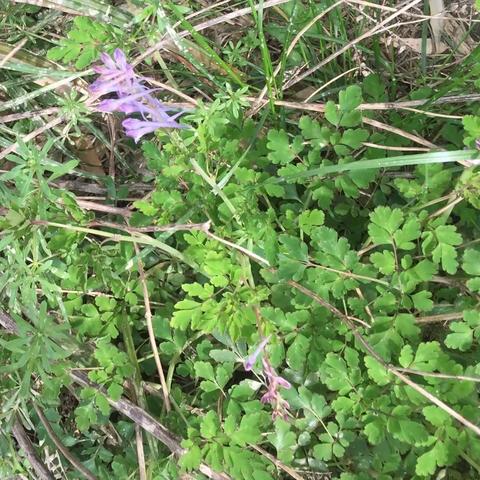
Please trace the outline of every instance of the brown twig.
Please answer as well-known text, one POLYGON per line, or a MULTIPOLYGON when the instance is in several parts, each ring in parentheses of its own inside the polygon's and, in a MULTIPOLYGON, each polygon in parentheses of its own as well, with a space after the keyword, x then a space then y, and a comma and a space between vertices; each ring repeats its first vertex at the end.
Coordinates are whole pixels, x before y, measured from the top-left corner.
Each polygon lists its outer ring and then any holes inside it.
POLYGON ((61 441, 51 426, 48 420, 45 416, 43 411, 37 404, 33 403, 33 406, 41 422, 45 428, 52 441, 56 447, 75 469, 77 469, 83 476, 89 480, 97 480, 97 478, 88 468, 83 465, 80 461, 73 453, 69 451, 61 441))
POLYGON ((454 312, 450 313, 442 314, 428 316, 420 317, 416 319, 416 323, 420 324, 424 324, 442 322, 446 322, 463 318, 463 312, 454 312))
POLYGON ((145 317, 150 343, 161 384, 165 407, 167 412, 169 412, 171 408, 169 397, 169 392, 156 342, 152 319, 152 314, 150 305, 150 301, 147 283, 142 261, 140 257, 140 251, 137 243, 134 244, 137 260, 140 282, 142 286, 145 308, 145 317))
MULTIPOLYGON (((110 205, 106 205, 90 201, 82 200, 77 198, 76 201, 78 205, 82 208, 89 210, 97 211, 121 216, 127 218, 129 218, 133 213, 132 211, 126 208, 122 208, 116 207, 110 205)), ((64 203, 60 198, 59 203, 63 204, 64 203)))
POLYGON ((476 377, 461 375, 453 375, 441 373, 434 372, 430 372, 422 371, 414 369, 406 368, 395 367, 397 371, 409 374, 427 377, 432 377, 444 379, 449 379, 459 381, 463 381, 480 382, 480 377, 476 377))
POLYGON ((53 475, 39 458, 31 441, 27 434, 23 425, 19 419, 15 417, 12 429, 12 433, 20 448, 24 451, 25 455, 36 474, 38 480, 55 480, 53 475))
MULTIPOLYGON (((135 423, 151 434, 165 445, 174 455, 178 457, 187 452, 181 447, 179 438, 174 435, 148 413, 128 400, 123 398, 117 401, 110 398, 104 388, 90 381, 84 373, 78 370, 71 370, 70 376, 74 382, 85 387, 89 387, 101 392, 112 407, 130 419, 135 423)), ((230 480, 229 476, 223 473, 216 472, 206 465, 202 463, 199 468, 202 473, 213 480, 230 480)))
POLYGON ((134 227, 118 224, 113 222, 101 221, 96 220, 89 223, 89 227, 102 226, 108 228, 114 228, 132 233, 143 233, 164 232, 187 231, 197 230, 202 231, 208 231, 210 222, 186 224, 172 224, 147 226, 143 227, 134 227))
POLYGON ((408 139, 415 143, 419 144, 434 150, 441 150, 438 146, 422 137, 415 135, 398 128, 367 117, 363 117, 362 122, 369 125, 382 130, 393 133, 408 139))
POLYGON ((29 37, 25 37, 16 45, 12 48, 12 50, 5 55, 1 60, 0 58, 0 69, 13 57, 14 57, 17 52, 27 43, 29 37))
POLYGON ((8 123, 18 121, 24 119, 29 119, 39 117, 43 115, 50 115, 54 113, 58 113, 61 109, 58 107, 51 107, 40 110, 34 111, 29 111, 25 112, 6 115, 0 117, 0 123, 8 123))
POLYGON ((145 456, 143 442, 143 436, 141 427, 138 425, 136 425, 135 428, 136 443, 137 451, 137 455, 139 467, 139 476, 140 480, 147 480, 147 474, 145 460, 145 456))
MULTIPOLYGON (((61 116, 56 117, 50 121, 33 131, 27 134, 22 137, 22 142, 25 143, 35 138, 39 135, 52 128, 60 124, 64 119, 64 115, 59 115, 61 116)), ((19 145, 19 142, 15 142, 10 145, 0 152, 0 161, 8 155, 16 151, 19 145)))
POLYGON ((0 325, 9 333, 14 334, 18 334, 18 327, 15 322, 10 315, 9 315, 2 310, 0 310, 0 325))
POLYGON ((288 466, 284 464, 279 460, 268 452, 262 448, 258 446, 253 444, 249 444, 249 446, 264 456, 276 466, 285 472, 289 475, 296 480, 306 480, 302 476, 298 474, 295 470, 288 466))

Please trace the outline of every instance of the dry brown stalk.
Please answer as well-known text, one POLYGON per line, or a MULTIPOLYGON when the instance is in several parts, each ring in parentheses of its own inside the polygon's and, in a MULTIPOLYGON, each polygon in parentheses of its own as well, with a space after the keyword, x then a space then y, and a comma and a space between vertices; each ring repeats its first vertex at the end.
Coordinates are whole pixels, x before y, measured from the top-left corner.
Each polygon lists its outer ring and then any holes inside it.
POLYGON ((38 480, 55 480, 53 475, 39 458, 31 441, 23 425, 19 419, 15 418, 12 428, 12 433, 19 446, 23 451, 36 475, 38 480))
POLYGON ((76 456, 66 448, 57 435, 50 424, 43 411, 39 406, 34 403, 33 402, 33 406, 41 422, 45 428, 52 441, 56 447, 76 470, 78 470, 83 476, 89 480, 97 480, 97 478, 88 468, 84 466, 76 456))
POLYGON ((140 255, 140 250, 137 243, 134 243, 135 252, 137 257, 138 271, 143 293, 145 310, 145 318, 150 342, 161 384, 165 407, 168 413, 171 408, 169 396, 169 392, 156 342, 153 326, 152 315, 150 304, 150 300, 146 278, 142 261, 140 255))

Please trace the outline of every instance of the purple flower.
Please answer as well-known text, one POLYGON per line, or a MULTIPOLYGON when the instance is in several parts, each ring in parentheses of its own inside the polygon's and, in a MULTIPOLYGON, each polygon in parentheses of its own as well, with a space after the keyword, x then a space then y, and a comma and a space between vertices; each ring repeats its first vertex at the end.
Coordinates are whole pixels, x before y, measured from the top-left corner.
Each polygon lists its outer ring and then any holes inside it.
POLYGON ((140 138, 146 134, 153 132, 158 129, 163 128, 186 128, 173 120, 175 117, 170 117, 164 121, 154 122, 156 121, 144 121, 136 119, 129 118, 125 119, 122 123, 126 134, 134 139, 136 144, 140 138))
POLYGON ((267 387, 267 391, 261 398, 261 402, 265 404, 268 403, 273 406, 272 417, 274 419, 279 416, 285 419, 288 418, 289 403, 281 397, 279 390, 280 387, 288 389, 291 388, 291 384, 285 379, 277 374, 273 368, 267 356, 264 352, 265 347, 271 336, 263 339, 252 354, 247 358, 244 364, 245 371, 251 371, 259 355, 263 352, 262 365, 267 387))
POLYGON ((90 91, 95 94, 102 95, 112 92, 123 93, 133 93, 132 90, 136 88, 138 83, 132 66, 128 64, 125 54, 120 49, 116 49, 112 58, 106 53, 102 53, 100 58, 104 65, 93 66, 96 73, 100 73, 100 77, 90 86, 90 91))
POLYGON ((270 336, 269 336, 265 338, 264 338, 262 342, 258 345, 256 349, 246 360, 244 364, 244 367, 246 371, 248 371, 252 370, 253 366, 255 363, 259 355, 264 349, 270 338, 270 336))
POLYGON ((136 113, 140 114, 144 120, 128 118, 122 122, 127 135, 132 137, 137 142, 144 135, 161 128, 186 128, 177 122, 176 118, 183 113, 182 111, 170 116, 167 112, 172 110, 152 96, 152 92, 159 89, 147 89, 135 74, 132 66, 128 63, 125 55, 120 49, 116 49, 112 58, 104 52, 101 56, 103 65, 95 66, 94 70, 101 75, 90 87, 91 92, 100 96, 110 93, 116 93, 118 97, 101 101, 97 107, 100 112, 120 112, 130 115, 136 113))

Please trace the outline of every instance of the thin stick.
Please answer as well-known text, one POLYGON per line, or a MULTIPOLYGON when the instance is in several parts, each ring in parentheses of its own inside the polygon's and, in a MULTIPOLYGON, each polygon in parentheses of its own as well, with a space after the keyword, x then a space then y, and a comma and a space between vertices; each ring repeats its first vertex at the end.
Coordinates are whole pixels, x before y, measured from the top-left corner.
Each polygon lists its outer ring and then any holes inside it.
POLYGON ((14 46, 12 50, 5 55, 1 60, 0 58, 0 69, 5 65, 7 61, 14 57, 17 52, 25 45, 29 38, 25 37, 16 45, 14 46))
MULTIPOLYGON (((64 119, 63 114, 51 120, 42 126, 26 135, 22 137, 22 142, 26 143, 27 142, 37 137, 37 136, 61 123, 64 119)), ((0 160, 1 160, 11 153, 15 152, 19 146, 19 142, 14 142, 2 151, 0 153, 0 160)))
POLYGON ((151 84, 159 87, 176 95, 190 103, 194 106, 198 105, 198 101, 195 99, 172 87, 166 84, 149 77, 144 77, 147 82, 151 84))
MULTIPOLYGON (((480 94, 472 94, 468 95, 446 96, 435 100, 426 99, 392 102, 362 103, 355 109, 362 111, 386 111, 398 109, 405 110, 415 107, 423 106, 427 104, 432 105, 453 104, 474 102, 480 100, 480 94)), ((298 102, 282 100, 275 100, 274 105, 283 106, 287 108, 308 111, 312 111, 320 113, 325 113, 326 103, 320 103, 298 102)), ((256 97, 247 97, 246 99, 252 102, 256 101, 256 97)), ((417 112, 430 113, 421 110, 417 112)))
POLYGON ((264 456, 276 466, 285 472, 289 475, 296 480, 305 480, 304 477, 300 476, 295 470, 288 466, 284 464, 279 460, 268 452, 262 448, 258 446, 253 444, 249 444, 250 447, 258 452, 264 456))
POLYGON ((402 110, 409 111, 414 113, 418 113, 424 115, 432 117, 442 118, 453 119, 458 120, 463 118, 462 116, 456 115, 451 115, 432 112, 418 109, 409 107, 396 107, 402 110))
POLYGON ((439 147, 431 142, 419 136, 410 133, 403 130, 375 120, 363 116, 362 122, 366 124, 370 125, 379 129, 394 133, 410 140, 415 143, 422 145, 431 149, 439 150, 439 147))
POLYGON ((147 480, 147 474, 145 460, 145 456, 143 443, 143 439, 142 430, 140 426, 136 424, 135 429, 136 439, 137 455, 139 467, 139 476, 140 480, 147 480))
POLYGON ((210 232, 206 232, 207 236, 221 243, 237 250, 253 259, 259 263, 261 263, 266 266, 270 266, 269 261, 251 251, 234 243, 224 239, 210 232))
POLYGON ((432 150, 430 148, 422 147, 398 147, 382 145, 368 142, 363 142, 364 146, 378 149, 394 151, 405 151, 414 152, 412 151, 421 152, 428 152, 432 150))
POLYGON ((15 418, 12 428, 12 433, 19 446, 24 452, 26 457, 39 480, 55 480, 53 475, 39 458, 31 441, 26 432, 21 421, 17 418, 15 418))
POLYGON ((89 222, 89 227, 101 226, 109 228, 114 228, 132 233, 140 233, 163 232, 190 231, 197 230, 207 232, 210 226, 210 222, 208 221, 203 223, 187 224, 175 224, 157 225, 141 227, 132 227, 105 221, 96 221, 89 222))
MULTIPOLYGON (((90 381, 85 374, 77 370, 71 370, 70 376, 74 382, 85 387, 93 388, 102 393, 112 407, 130 419, 163 443, 177 458, 187 452, 180 444, 180 439, 173 434, 143 409, 124 398, 117 401, 110 398, 107 393, 106 389, 90 381)), ((213 480, 231 480, 229 476, 224 473, 218 473, 214 471, 207 465, 203 463, 197 468, 205 475, 213 480)))
POLYGON ((18 327, 12 317, 2 310, 0 310, 0 325, 9 333, 14 334, 18 334, 18 327))
POLYGON ((25 119, 35 118, 44 115, 49 115, 54 113, 58 113, 61 109, 58 107, 51 107, 40 110, 34 111, 29 111, 25 112, 6 115, 0 117, 0 123, 8 123, 25 119))
POLYGON ((171 410, 168 387, 165 378, 161 361, 156 343, 152 320, 152 314, 150 305, 150 301, 147 283, 142 261, 140 257, 140 251, 137 243, 135 241, 134 246, 137 259, 139 277, 142 286, 145 308, 145 316, 148 332, 150 343, 154 357, 162 388, 165 406, 167 413, 171 410))
POLYGON ((420 324, 424 324, 442 322, 446 322, 463 318, 463 312, 451 312, 453 313, 442 314, 420 317, 416 319, 416 323, 420 324))
POLYGON ((43 411, 37 404, 33 403, 33 406, 41 422, 45 428, 52 441, 56 447, 74 468, 80 472, 83 476, 89 480, 97 480, 97 478, 88 468, 84 466, 76 456, 66 448, 57 435, 51 426, 48 420, 45 416, 43 411))
MULTIPOLYGON (((89 210, 98 211, 106 213, 110 213, 115 215, 119 215, 126 218, 130 217, 133 213, 131 210, 124 208, 120 208, 108 205, 100 204, 92 201, 82 200, 77 197, 76 200, 77 204, 82 208, 89 210)), ((59 203, 63 204, 63 200, 59 198, 59 203)))
POLYGON ((359 67, 355 67, 343 72, 327 81, 327 82, 323 84, 306 98, 302 103, 307 103, 314 97, 323 90, 330 85, 339 79, 359 69, 359 67))
POLYGON ((382 27, 414 6, 423 0, 413 0, 382 21, 375 25, 373 28, 351 41, 319 63, 298 76, 292 76, 281 89, 284 90, 294 85, 315 72, 363 40, 377 33, 382 27))
POLYGON ((421 376, 455 380, 459 381, 463 381, 480 382, 480 377, 476 377, 461 375, 453 375, 441 373, 421 371, 416 369, 404 368, 396 367, 396 370, 409 374, 417 375, 421 376))

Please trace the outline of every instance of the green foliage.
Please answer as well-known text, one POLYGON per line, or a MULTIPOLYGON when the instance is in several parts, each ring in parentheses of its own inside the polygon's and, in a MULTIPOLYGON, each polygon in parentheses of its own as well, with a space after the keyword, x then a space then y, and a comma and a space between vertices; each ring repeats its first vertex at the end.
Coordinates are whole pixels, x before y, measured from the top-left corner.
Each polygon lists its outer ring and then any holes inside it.
MULTIPOLYGON (((28 434, 42 455, 51 455, 65 478, 76 480, 80 475, 63 460, 32 405, 41 405, 59 438, 99 480, 139 478, 135 424, 117 412, 118 402, 126 397, 160 422, 181 444, 179 459, 149 432, 142 436, 148 475, 152 480, 181 478, 185 473, 201 478, 206 466, 235 480, 280 480, 290 468, 306 479, 327 472, 339 480, 477 478, 480 441, 474 433, 393 373, 395 368, 474 424, 478 422, 478 388, 468 378, 479 376, 480 327, 479 168, 452 164, 454 159, 471 160, 475 153, 461 148, 476 148, 480 126, 475 105, 466 105, 463 123, 456 118, 457 106, 433 101, 427 108, 447 114, 435 117, 405 110, 366 108, 363 104, 469 93, 474 82, 458 76, 439 84, 450 72, 446 63, 430 87, 409 91, 397 75, 397 64, 376 40, 357 49, 371 75, 353 78, 358 61, 349 48, 338 62, 330 62, 299 88, 283 88, 291 73, 301 72, 305 63, 315 65, 352 39, 344 15, 348 4, 311 23, 326 7, 320 2, 282 4, 268 14, 251 3, 255 26, 225 46, 223 30, 196 31, 188 21, 198 4, 164 5, 151 0, 131 7, 136 19, 118 24, 119 10, 110 24, 77 15, 53 48, 49 42, 60 30, 46 28, 38 6, 14 6, 20 17, 6 29, 13 45, 25 31, 29 49, 76 69, 87 69, 101 53, 121 46, 129 57, 155 50, 135 71, 169 84, 172 89, 155 92, 162 101, 177 102, 175 90, 199 101, 181 117, 187 128, 176 131, 160 130, 135 146, 117 129, 107 130, 102 119, 73 87, 68 96, 51 89, 29 98, 32 79, 16 70, 6 76, 1 94, 37 111, 56 106, 65 121, 27 144, 19 142, 0 175, 0 290, 2 311, 8 312, 17 329, 0 332, 0 384, 1 390, 0 477, 36 477, 9 434, 14 416, 35 430, 28 434), (91 136, 116 175, 91 175, 78 160, 77 139, 91 136), (408 149, 419 147, 407 137, 371 126, 370 118, 436 143, 440 151, 411 156, 408 149), (315 113, 299 115, 292 98, 312 91, 315 113), (166 410, 152 341, 156 342, 172 408, 166 410), (82 387, 68 375, 74 368, 84 372, 92 386, 82 387), (255 101, 265 84, 268 103, 255 113, 255 101), (172 11, 191 39, 169 23, 172 11), (292 52, 284 49, 307 24, 292 52), (252 369, 245 368, 246 356, 258 353, 252 369), (149 49, 165 36, 169 39, 163 48, 149 49), (27 36, 39 18, 39 29, 27 36), (272 62, 281 68, 274 76, 272 62)), ((5 147, 39 127, 37 115, 3 123, 0 140, 5 147)), ((429 66, 419 77, 426 81, 435 64, 429 66)), ((41 71, 47 82, 59 72, 41 71)), ((467 73, 478 77, 480 70, 473 64, 467 73)), ((111 5, 86 6, 94 13, 111 5)))
POLYGON ((80 69, 85 68, 98 59, 100 53, 106 51, 110 53, 116 47, 120 46, 121 30, 104 23, 97 22, 87 17, 76 17, 73 21, 73 25, 66 38, 61 40, 59 45, 50 49, 47 56, 50 60, 57 61, 61 61, 66 64, 74 62, 75 68, 80 69))

